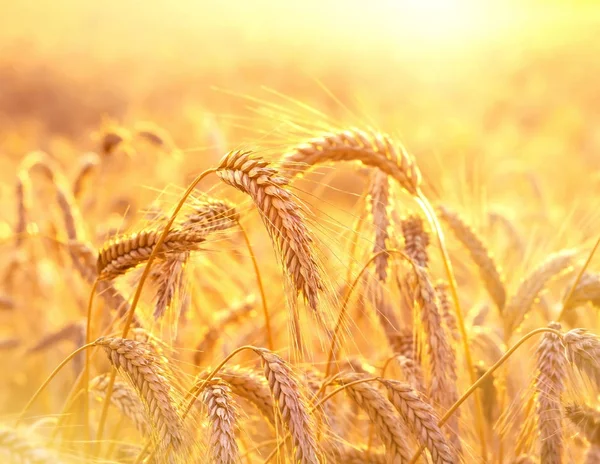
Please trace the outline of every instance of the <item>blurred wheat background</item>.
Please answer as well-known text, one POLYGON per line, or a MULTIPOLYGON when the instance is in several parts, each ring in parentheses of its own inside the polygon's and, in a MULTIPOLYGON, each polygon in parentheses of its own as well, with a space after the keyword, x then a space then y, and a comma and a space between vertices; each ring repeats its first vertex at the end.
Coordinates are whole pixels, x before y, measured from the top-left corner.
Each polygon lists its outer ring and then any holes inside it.
MULTIPOLYGON (((600 462, 600 415, 598 405, 598 321, 600 257, 587 260, 599 235, 600 155, 600 6, 599 2, 434 0, 160 1, 0 0, 0 403, 0 457, 5 462, 263 462, 272 454, 273 462, 405 462, 427 443, 419 462, 600 462), (447 321, 436 329, 447 336, 455 369, 449 403, 435 390, 436 366, 431 327, 423 314, 425 289, 399 256, 389 255, 384 279, 372 265, 359 279, 359 271, 373 255, 377 232, 385 228, 387 249, 403 249, 426 284, 441 280, 452 287, 433 223, 408 188, 385 179, 384 226, 378 226, 375 171, 369 163, 327 164, 280 188, 290 192, 312 240, 307 242, 322 280, 318 301, 325 325, 317 328, 310 299, 297 282, 310 279, 286 266, 285 233, 270 231, 276 253, 256 209, 260 202, 230 188, 236 183, 223 172, 201 181, 179 215, 212 230, 191 248, 161 255, 141 297, 135 323, 146 335, 140 346, 121 348, 138 356, 156 338, 166 371, 157 376, 168 386, 168 397, 181 429, 168 442, 134 376, 129 387, 136 399, 124 421, 115 408, 103 413, 100 392, 112 367, 101 352, 78 356, 21 413, 40 385, 74 349, 103 335, 119 336, 125 324, 114 320, 116 306, 105 294, 109 287, 130 303, 141 278, 143 259, 97 285, 90 319, 87 306, 105 249, 124 235, 151 229, 159 235, 188 184, 204 169, 228 165, 222 159, 230 150, 253 150, 284 176, 294 177, 302 162, 285 171, 285 157, 316 138, 350 128, 385 134, 406 150, 422 175, 422 193, 442 221, 464 317, 464 334, 447 321), (242 354, 229 363, 262 377, 260 364, 295 377, 312 431, 300 440, 279 409, 270 426, 247 399, 239 399, 239 375, 226 370, 201 388, 205 406, 184 417, 186 393, 234 350, 248 344, 278 353, 242 354), (365 399, 377 394, 395 411, 380 392, 409 385, 433 426, 409 439, 407 456, 395 448, 394 431, 382 433, 365 399), (437 429, 437 423, 454 402, 525 334, 548 325, 555 330, 531 338, 460 407, 460 416, 437 429), (367 383, 375 392, 348 386, 349 395, 322 408, 330 422, 311 410, 321 381, 337 386, 377 375, 403 384, 367 383), (506 306, 488 289, 484 272, 453 218, 455 213, 476 233, 506 294, 506 306), (181 261, 181 281, 163 319, 154 316, 162 278, 172 284, 173 254, 181 261), (344 322, 334 380, 327 357, 336 318, 347 305, 349 319, 344 322), (240 223, 213 223, 216 206, 207 197, 232 201, 240 223), (245 233, 256 256, 271 317, 269 334, 263 316, 263 303, 245 233), (400 322, 391 335, 381 316, 382 293, 400 322), (425 222, 416 254, 411 254, 411 231, 416 217, 425 222), (426 386, 421 390, 406 369, 406 361, 422 369, 426 386), (412 339, 413 351, 394 345, 402 332, 412 339), (303 350, 297 349, 299 330, 306 339, 303 350), (590 337, 582 355, 578 337, 590 337), (231 432, 222 421, 243 424, 231 432), (129 416, 137 410, 143 427, 129 416), (427 252, 430 262, 417 262, 427 252)), ((292 401, 266 389, 270 407, 292 401)), ((443 314, 443 295, 434 298, 443 314)))

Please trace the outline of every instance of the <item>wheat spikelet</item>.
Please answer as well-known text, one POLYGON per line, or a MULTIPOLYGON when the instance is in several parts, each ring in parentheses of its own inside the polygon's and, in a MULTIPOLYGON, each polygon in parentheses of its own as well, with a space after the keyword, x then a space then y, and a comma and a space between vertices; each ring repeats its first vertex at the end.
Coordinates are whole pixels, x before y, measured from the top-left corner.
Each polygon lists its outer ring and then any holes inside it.
POLYGON ((296 463, 319 463, 319 452, 315 437, 314 426, 308 412, 306 401, 301 392, 300 386, 292 370, 282 358, 264 348, 254 349, 263 359, 265 376, 282 418, 292 437, 296 463))
POLYGON ((30 441, 29 436, 22 431, 11 428, 5 424, 0 424, 0 459, 3 463, 12 464, 46 464, 50 462, 58 464, 62 461, 54 453, 30 441))
MULTIPOLYGON (((410 451, 407 445, 408 432, 404 425, 403 421, 398 420, 398 414, 395 412, 394 407, 383 395, 377 388, 370 384, 364 382, 348 386, 345 391, 356 405, 363 409, 375 427, 377 434, 383 442, 386 448, 388 458, 393 462, 409 462, 411 455, 410 451)), ((365 377, 361 375, 353 373, 347 373, 336 378, 336 382, 345 385, 365 377)))
POLYGON ((502 311, 506 302, 506 292, 504 283, 499 270, 489 251, 473 228, 472 228, 456 213, 443 206, 439 206, 438 211, 443 220, 450 226, 458 240, 466 247, 476 265, 478 266, 480 274, 488 292, 494 301, 498 308, 502 311))
POLYGON ((564 311, 570 310, 583 305, 589 302, 596 307, 600 307, 600 274, 595 274, 586 272, 582 276, 568 301, 565 300, 571 288, 567 288, 563 299, 564 311))
POLYGON ((210 434, 208 452, 210 462, 222 464, 232 464, 240 462, 239 451, 235 437, 238 430, 237 415, 234 402, 231 396, 231 391, 227 384, 219 379, 213 379, 205 388, 203 394, 203 399, 208 411, 208 415, 211 427, 210 434))
POLYGON ((164 452, 170 447, 176 451, 183 447, 186 438, 182 422, 171 394, 172 388, 165 375, 165 370, 159 357, 156 356, 148 345, 143 343, 121 338, 100 338, 94 343, 104 348, 110 361, 131 383, 143 404, 158 447, 164 452))
POLYGON ((451 449, 437 424, 439 420, 436 415, 432 407, 422 399, 419 395, 409 384, 397 381, 381 379, 381 383, 386 387, 389 400, 401 415, 412 431, 421 445, 425 445, 429 451, 433 462, 437 464, 446 463, 457 463, 456 457, 452 454, 451 449))
POLYGON ((226 183, 249 195, 261 213, 261 217, 270 236, 281 256, 285 270, 289 273, 297 293, 302 293, 314 313, 318 313, 318 297, 323 285, 313 252, 311 235, 306 225, 299 206, 288 188, 288 181, 279 175, 275 169, 269 166, 268 162, 248 152, 234 151, 225 156, 218 167, 217 175, 226 183))
MULTIPOLYGON (((562 431, 561 395, 564 390, 564 380, 566 376, 566 360, 560 337, 553 333, 546 332, 543 337, 537 351, 537 376, 535 383, 537 398, 536 408, 538 417, 538 428, 540 437, 541 449, 540 453, 542 462, 549 464, 562 463, 562 454, 564 445, 562 431)), ((552 322, 548 327, 557 330, 561 329, 560 323, 552 322)))
MULTIPOLYGON (((123 414, 132 421, 138 431, 143 435, 147 435, 149 428, 145 413, 144 406, 133 389, 126 383, 118 379, 115 379, 111 396, 111 403, 123 414)), ((106 395, 109 379, 108 375, 104 374, 91 379, 89 386, 91 393, 96 395, 100 399, 104 399, 106 395)))
POLYGON ((405 253, 416 263, 422 267, 428 267, 428 257, 427 248, 430 242, 428 233, 425 231, 422 218, 416 215, 413 215, 406 218, 401 221, 401 227, 405 243, 405 253))
MULTIPOLYGON (((370 206, 370 210, 375 230, 375 238, 373 250, 374 254, 387 250, 387 242, 389 238, 390 217, 389 219, 388 209, 390 205, 389 190, 389 180, 387 175, 379 171, 375 171, 372 176, 367 199, 367 202, 370 206)), ((380 254, 375 259, 376 274, 380 282, 384 282, 387 280, 388 262, 388 254, 380 254)))
MULTIPOLYGON (((269 422, 270 424, 275 425, 275 405, 270 390, 269 385, 263 376, 253 370, 242 368, 238 366, 232 367, 225 366, 219 370, 219 376, 230 388, 233 394, 248 401, 256 407, 269 422)), ((207 379, 211 372, 211 369, 207 369, 196 376, 197 381, 207 379)))
POLYGON ((600 445, 597 444, 593 444, 589 449, 587 452, 586 457, 584 464, 597 464, 600 460, 600 445))
POLYGON ((508 333, 510 333, 520 325, 541 291, 549 280, 570 267, 575 253, 571 250, 564 250, 551 255, 532 271, 525 278, 520 284, 516 292, 508 301, 505 308, 506 319, 508 326, 508 333))
POLYGON ((455 311, 453 310, 452 303, 448 296, 448 286, 446 282, 442 281, 438 281, 435 286, 435 290, 439 301, 441 315, 449 334, 454 341, 460 341, 460 335, 455 315, 455 311))
POLYGON ((372 131, 363 131, 356 129, 351 129, 317 137, 297 146, 290 152, 284 155, 282 161, 282 166, 285 171, 297 174, 317 164, 332 162, 349 161, 358 161, 367 166, 375 167, 393 178, 411 195, 417 195, 421 181, 421 174, 414 160, 405 150, 402 146, 393 142, 389 136, 372 131))
POLYGON ((417 359, 416 339, 414 335, 411 330, 401 329, 394 336, 393 340, 391 344, 395 353, 402 355, 410 359, 417 359))
POLYGON ((600 388, 600 339, 597 335, 590 333, 584 329, 573 329, 564 335, 563 340, 567 349, 567 354, 570 361, 580 370, 585 373, 594 384, 596 388, 600 388))
POLYGON ((577 428, 585 437, 589 442, 596 445, 600 445, 600 411, 585 404, 571 404, 565 406, 565 415, 577 428))

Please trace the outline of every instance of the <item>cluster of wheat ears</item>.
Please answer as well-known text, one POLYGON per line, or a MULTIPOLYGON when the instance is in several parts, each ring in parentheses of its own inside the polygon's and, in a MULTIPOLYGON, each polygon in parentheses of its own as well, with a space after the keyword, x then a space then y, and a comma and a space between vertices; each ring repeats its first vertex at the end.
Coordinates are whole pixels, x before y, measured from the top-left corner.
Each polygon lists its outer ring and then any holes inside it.
MULTIPOLYGON (((417 161, 394 139, 376 131, 351 128, 318 135, 269 157, 250 150, 233 151, 199 175, 169 208, 154 205, 144 210, 144 225, 129 233, 111 232, 108 239, 93 246, 82 205, 93 206, 94 190, 85 184, 119 156, 127 156, 125 135, 117 130, 104 132, 98 155, 88 154, 75 179, 70 181, 54 158, 42 152, 31 153, 21 162, 16 185, 15 258, 8 270, 1 303, 5 318, 21 318, 13 301, 21 279, 38 280, 39 274, 23 271, 41 252, 72 289, 84 287, 89 298, 80 298, 78 316, 57 330, 42 334, 25 348, 27 358, 68 345, 70 354, 35 386, 15 417, 5 417, 0 425, 0 456, 3 462, 257 463, 278 462, 321 463, 511 462, 522 463, 600 462, 600 412, 594 404, 600 383, 600 337, 581 328, 567 328, 570 314, 579 306, 600 304, 600 277, 588 268, 594 249, 560 250, 522 275, 516 288, 509 289, 482 235, 454 210, 429 198, 417 161), (318 207, 324 178, 312 189, 295 187, 321 165, 342 163, 367 186, 346 235, 324 246, 317 233, 325 221, 299 195, 307 192, 318 207), (52 240, 34 241, 44 226, 32 215, 36 182, 52 194, 36 201, 56 211, 63 228, 52 240), (484 304, 475 309, 460 289, 465 274, 473 274, 468 284, 480 286, 484 304), (563 296, 554 301, 543 291, 559 282, 563 296), (265 258, 273 249, 279 266, 270 266, 265 258), (457 280, 454 267, 464 276, 457 280)), ((135 135, 144 142, 172 153, 177 151, 166 133, 145 129, 135 135)), ((517 242, 519 238, 508 220, 495 213, 494 222, 517 242)), ((21 339, 0 340, 7 360, 21 339)))

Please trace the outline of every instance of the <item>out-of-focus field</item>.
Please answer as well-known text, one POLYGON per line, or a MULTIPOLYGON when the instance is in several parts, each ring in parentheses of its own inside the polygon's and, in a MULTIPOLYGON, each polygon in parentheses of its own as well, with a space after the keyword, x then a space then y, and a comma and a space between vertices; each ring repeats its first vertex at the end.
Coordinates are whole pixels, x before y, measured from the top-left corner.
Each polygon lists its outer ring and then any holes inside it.
MULTIPOLYGON (((501 269, 508 295, 513 295, 524 278, 553 251, 575 249, 577 258, 536 300, 519 329, 506 333, 506 315, 498 314, 465 250, 446 229, 473 355, 481 374, 525 333, 558 318, 565 294, 600 233, 600 6, 597 2, 353 1, 332 0, 278 1, 73 1, 0 1, 0 340, 0 422, 11 424, 45 378, 83 340, 60 340, 32 350, 36 343, 69 324, 85 321, 91 286, 75 272, 64 246, 68 242, 52 186, 38 173, 33 173, 26 231, 19 246, 17 182, 27 155, 38 150, 48 154, 71 189, 84 162, 95 152, 100 166, 75 197, 86 242, 97 249, 118 232, 134 232, 148 226, 146 211, 153 203, 169 214, 189 182, 204 169, 212 167, 230 150, 249 147, 275 161, 293 146, 326 130, 355 127, 388 133, 413 155, 423 174, 425 195, 433 205, 443 204, 462 214, 481 236, 501 269), (134 135, 147 122, 163 129, 171 140, 159 148, 134 135), (128 136, 112 154, 103 153, 102 138, 117 126, 128 136), (489 335, 493 349, 480 340, 489 335)), ((181 385, 244 343, 266 346, 261 306, 256 304, 250 322, 220 328, 219 341, 197 367, 191 359, 218 311, 251 294, 260 300, 252 265, 241 237, 235 234, 206 245, 210 251, 193 263, 189 289, 191 314, 175 340, 170 327, 153 324, 151 330, 173 348, 181 385)), ((369 184, 363 170, 338 166, 320 169, 292 187, 310 210, 309 225, 315 232, 315 247, 327 281, 322 306, 331 318, 340 313, 342 286, 372 256, 372 226, 362 225, 358 247, 351 252, 354 228, 365 207, 360 198, 369 184)), ((518 447, 519 422, 535 414, 526 406, 535 370, 535 340, 497 378, 497 398, 485 397, 489 462, 511 462, 517 451, 540 457, 535 437, 518 447)), ((258 257, 274 322, 276 348, 285 353, 289 344, 284 281, 263 226, 250 201, 211 179, 197 188, 217 197, 235 200, 258 257)), ((62 371, 29 411, 28 423, 46 416, 38 431, 46 446, 69 393, 79 371, 62 371)), ((374 316, 362 316, 347 330, 347 350, 380 368, 390 354, 374 316)), ((473 401, 468 401, 460 420, 464 462, 482 462, 473 401)), ((252 430, 245 431, 243 445, 255 462, 262 462, 274 446, 268 431, 249 413, 252 430), (250 445, 263 440, 269 445, 253 452, 250 445)), ((81 447, 77 418, 60 424, 67 432, 56 447, 74 462, 85 462, 91 455, 81 447)), ((581 326, 598 333, 597 309, 588 304, 571 310, 562 321, 564 331, 581 326)), ((563 417, 566 442, 563 462, 581 462, 589 445, 563 417)), ((327 337, 314 335, 310 362, 320 370, 326 362, 327 337)), ((461 395, 471 384, 460 342, 454 341, 459 369, 458 391, 461 395)), ((597 403, 597 390, 569 388, 568 401, 597 403)), ((368 428, 347 428, 346 444, 366 443, 368 428)), ((145 442, 131 426, 122 425, 124 442, 142 448, 145 442)), ((113 462, 130 462, 108 444, 95 455, 113 462)), ((399 216, 419 210, 406 195, 399 196, 399 216)), ((446 278, 432 239, 432 274, 446 278)), ((149 293, 142 296, 144 321, 151 321, 153 298, 149 293)), ((138 282, 124 279, 117 286, 129 300, 138 282)), ((93 333, 97 337, 111 318, 102 314, 94 319, 93 333)), ((92 374, 110 371, 105 360, 94 354, 92 374)), ((366 313, 364 301, 351 299, 352 314, 366 313)), ((397 223, 389 241, 401 248, 402 232, 397 223)), ((350 408, 339 406, 341 422, 352 423, 350 408)), ((92 402, 92 424, 99 422, 100 402, 92 402)), ((598 259, 591 260, 587 272, 598 271, 598 259)), ((116 413, 106 422, 117 431, 116 413)), ((381 451, 383 441, 376 436, 373 447, 381 451)), ((107 431, 104 439, 119 441, 107 431)))

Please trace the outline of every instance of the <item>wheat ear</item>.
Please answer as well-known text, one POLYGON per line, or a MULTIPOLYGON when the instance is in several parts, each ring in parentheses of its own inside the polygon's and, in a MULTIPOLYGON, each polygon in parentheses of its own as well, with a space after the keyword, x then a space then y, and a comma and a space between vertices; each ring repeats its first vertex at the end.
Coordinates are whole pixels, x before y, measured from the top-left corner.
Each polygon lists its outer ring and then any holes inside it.
MULTIPOLYGON (((230 387, 233 394, 248 401, 255 406, 270 423, 275 427, 275 405, 270 390, 269 385, 262 375, 250 369, 245 369, 237 366, 233 367, 224 366, 218 371, 218 376, 230 387)), ((202 372, 196 377, 197 381, 206 379, 210 375, 212 370, 209 369, 202 372)))
MULTIPOLYGON (((564 390, 564 380, 566 376, 566 367, 567 361, 565 356, 561 338, 554 333, 546 332, 541 341, 537 351, 537 377, 535 383, 537 398, 536 406, 538 418, 538 428, 540 436, 541 449, 540 453, 542 461, 546 464, 561 464, 562 456, 564 446, 562 433, 561 395, 564 390)), ((552 322, 547 327, 557 330, 561 329, 560 323, 552 322)))
POLYGON ((438 425, 439 420, 431 406, 423 400, 420 396, 409 384, 393 380, 380 379, 381 383, 386 387, 389 400, 401 415, 412 431, 421 445, 425 445, 429 451, 433 462, 437 464, 443 464, 456 463, 457 460, 438 425))
POLYGON ((264 224, 277 250, 281 255, 285 270, 290 273, 296 292, 302 294, 313 311, 318 316, 318 299, 323 286, 313 249, 311 234, 305 223, 300 207, 289 189, 287 179, 281 177, 275 169, 271 167, 268 162, 248 152, 234 151, 225 156, 218 167, 216 173, 224 182, 247 194, 251 197, 259 211, 264 224))
POLYGON ((575 253, 571 250, 564 250, 551 255, 526 276, 519 286, 516 292, 508 301, 505 308, 506 319, 508 326, 508 334, 512 333, 522 322, 526 314, 528 313, 536 299, 548 281, 571 266, 575 253))
POLYGON ((600 445, 600 411, 585 404, 572 404, 565 406, 565 415, 577 428, 592 445, 600 445))
POLYGON ((154 436, 159 449, 164 452, 170 447, 176 451, 183 447, 186 439, 183 424, 178 412, 171 392, 172 388, 165 375, 166 371, 160 359, 147 344, 121 338, 101 338, 94 343, 104 348, 110 361, 114 367, 130 381, 144 405, 148 419, 152 427, 154 436))
POLYGON ((301 392, 301 387, 292 370, 281 357, 263 348, 254 349, 262 357, 265 376, 282 418, 291 435, 294 447, 295 461, 304 464, 319 464, 319 450, 315 438, 314 425, 309 415, 305 397, 301 392))
POLYGON ((421 174, 413 158, 407 153, 403 147, 393 141, 389 136, 373 131, 362 131, 358 129, 351 129, 325 135, 312 139, 293 148, 293 150, 283 156, 282 163, 283 169, 291 174, 298 174, 309 168, 322 163, 346 161, 358 161, 367 166, 375 167, 397 180, 403 189, 416 196, 421 182, 421 174))
POLYGON ((569 360, 581 371, 585 373, 594 384, 596 388, 600 388, 600 338, 595 334, 593 334, 584 329, 578 328, 570 331, 565 334, 563 338, 569 360))
POLYGON ((379 390, 372 385, 365 382, 352 384, 352 383, 365 377, 354 373, 346 373, 336 378, 336 382, 348 386, 345 390, 354 403, 365 411, 370 420, 375 426, 376 432, 383 442, 386 448, 388 458, 393 462, 410 462, 410 451, 407 445, 407 440, 408 432, 402 420, 400 421, 394 407, 383 395, 379 390))
MULTIPOLYGON (((126 383, 118 379, 114 382, 111 398, 111 403, 123 414, 132 421, 138 431, 144 436, 148 433, 149 427, 145 413, 144 406, 134 390, 126 383)), ((96 395, 99 399, 104 399, 109 380, 107 375, 103 374, 91 380, 89 385, 91 393, 96 395)))
POLYGON ((203 395, 203 399, 208 411, 208 416, 210 423, 210 429, 209 446, 207 452, 211 463, 219 464, 236 464, 240 462, 240 456, 238 447, 235 436, 238 431, 237 414, 234 402, 231 396, 231 391, 227 384, 219 379, 215 378, 206 385, 203 395))
POLYGON ((566 298, 569 294, 570 287, 566 292, 563 301, 564 305, 563 312, 567 311, 583 305, 589 302, 596 307, 600 307, 600 274, 592 273, 584 273, 567 301, 566 298))
POLYGON ((474 229, 467 224, 458 214, 443 206, 439 206, 438 211, 441 217, 450 227, 459 241, 467 248, 472 259, 477 266, 483 281, 489 293, 499 310, 502 311, 506 301, 506 293, 505 286, 498 267, 488 249, 474 229))
POLYGON ((344 447, 334 445, 326 448, 325 451, 326 456, 330 459, 332 463, 357 464, 386 464, 389 462, 386 458, 385 454, 380 452, 375 452, 365 447, 355 448, 346 446, 344 447))
POLYGON ((7 426, 8 425, 0 424, 0 456, 2 462, 30 464, 45 464, 50 462, 58 464, 61 462, 53 452, 29 441, 24 432, 7 426))
MULTIPOLYGON (((375 230, 375 237, 373 251, 374 254, 387 249, 387 242, 389 239, 389 232, 390 222, 389 213, 390 203, 389 180, 386 174, 378 170, 373 172, 367 198, 367 203, 370 207, 370 212, 375 230)), ((386 254, 379 254, 375 260, 375 264, 376 274, 379 281, 383 282, 387 281, 388 263, 389 256, 386 254)))

